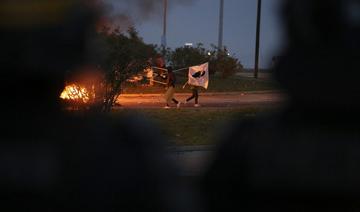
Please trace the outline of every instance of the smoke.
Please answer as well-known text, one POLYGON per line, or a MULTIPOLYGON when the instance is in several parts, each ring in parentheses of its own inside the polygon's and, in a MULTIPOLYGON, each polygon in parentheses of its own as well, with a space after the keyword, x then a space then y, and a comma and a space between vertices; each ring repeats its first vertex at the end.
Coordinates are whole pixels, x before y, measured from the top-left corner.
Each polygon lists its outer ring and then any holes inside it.
MULTIPOLYGON (((108 21, 112 27, 117 28, 124 30, 131 26, 135 24, 140 24, 147 21, 156 20, 161 20, 163 13, 163 8, 164 0, 101 0, 104 10, 106 16, 108 21)), ((170 13, 172 9, 178 6, 190 6, 198 0, 168 0, 168 10, 170 13)))

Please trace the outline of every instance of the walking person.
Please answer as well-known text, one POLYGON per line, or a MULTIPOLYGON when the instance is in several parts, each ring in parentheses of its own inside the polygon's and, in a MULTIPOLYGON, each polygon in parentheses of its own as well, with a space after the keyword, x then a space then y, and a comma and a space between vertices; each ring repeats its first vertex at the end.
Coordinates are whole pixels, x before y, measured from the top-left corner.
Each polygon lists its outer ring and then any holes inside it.
POLYGON ((168 72, 166 77, 167 81, 166 83, 167 89, 165 94, 166 106, 163 108, 167 109, 170 108, 170 103, 173 102, 176 104, 177 108, 179 108, 181 103, 174 98, 175 91, 175 87, 176 79, 175 75, 171 66, 170 66, 168 67, 167 68, 167 72, 168 72))
MULTIPOLYGON (((193 99, 194 99, 195 102, 194 107, 200 107, 200 104, 198 102, 199 93, 198 91, 199 87, 197 86, 191 85, 190 90, 191 88, 192 94, 192 96, 191 96, 185 100, 184 104, 186 104, 193 99)), ((188 83, 187 83, 183 86, 183 90, 186 86, 187 84, 188 86, 188 83)))
POLYGON ((199 91, 198 91, 200 87, 202 87, 206 89, 208 88, 209 80, 209 73, 208 69, 209 65, 208 63, 205 63, 200 65, 196 66, 189 67, 188 78, 188 80, 183 87, 184 88, 188 85, 189 85, 192 91, 192 96, 191 96, 185 100, 185 104, 192 100, 193 99, 195 99, 195 102, 194 107, 200 107, 199 102, 198 104, 199 91))

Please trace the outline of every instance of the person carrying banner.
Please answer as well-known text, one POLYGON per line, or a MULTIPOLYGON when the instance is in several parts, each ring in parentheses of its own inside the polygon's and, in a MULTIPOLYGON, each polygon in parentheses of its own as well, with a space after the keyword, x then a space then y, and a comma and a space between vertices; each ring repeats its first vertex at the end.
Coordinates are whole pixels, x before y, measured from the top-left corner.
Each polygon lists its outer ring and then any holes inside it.
POLYGON ((188 80, 184 86, 182 87, 185 88, 187 84, 191 86, 192 94, 192 96, 191 96, 185 100, 185 104, 192 100, 193 99, 195 99, 195 107, 199 107, 198 100, 199 95, 198 93, 198 89, 203 86, 206 90, 208 87, 209 81, 208 62, 197 66, 193 66, 189 68, 188 76, 188 80))
POLYGON ((179 108, 181 103, 174 98, 175 91, 175 87, 176 79, 175 74, 174 74, 171 66, 167 67, 167 73, 168 71, 166 78, 167 76, 167 84, 166 82, 167 89, 165 94, 166 106, 163 108, 167 109, 171 107, 170 106, 171 101, 175 103, 177 106, 177 108, 179 108))

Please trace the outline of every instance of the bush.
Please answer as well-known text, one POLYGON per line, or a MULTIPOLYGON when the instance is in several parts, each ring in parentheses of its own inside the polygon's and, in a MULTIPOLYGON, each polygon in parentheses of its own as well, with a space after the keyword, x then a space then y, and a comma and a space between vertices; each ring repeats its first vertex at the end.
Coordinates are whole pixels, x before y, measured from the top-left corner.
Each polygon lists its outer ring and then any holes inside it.
POLYGON ((121 91, 122 84, 131 76, 143 70, 146 66, 148 60, 157 54, 155 45, 151 45, 145 44, 134 28, 130 27, 126 32, 123 32, 118 29, 112 30, 105 28, 97 34, 95 39, 92 42, 93 49, 90 62, 103 71, 105 82, 105 90, 103 99, 104 105, 102 110, 106 111, 110 111, 121 91))
POLYGON ((209 61, 211 56, 207 55, 209 54, 200 42, 196 47, 183 47, 177 48, 172 52, 170 54, 170 64, 176 69, 178 69, 197 65, 208 62, 209 61))
POLYGON ((229 55, 226 48, 220 50, 213 46, 213 50, 206 50, 200 42, 196 47, 183 47, 177 48, 172 52, 168 53, 171 65, 176 69, 184 68, 201 64, 209 62, 209 72, 211 75, 216 73, 220 73, 223 78, 229 77, 237 72, 242 71, 243 67, 239 61, 235 58, 229 55))
POLYGON ((235 58, 229 55, 226 49, 222 50, 217 51, 217 57, 214 57, 212 61, 210 61, 210 69, 215 73, 220 73, 223 78, 226 78, 233 75, 237 72, 242 72, 243 68, 242 64, 235 58))

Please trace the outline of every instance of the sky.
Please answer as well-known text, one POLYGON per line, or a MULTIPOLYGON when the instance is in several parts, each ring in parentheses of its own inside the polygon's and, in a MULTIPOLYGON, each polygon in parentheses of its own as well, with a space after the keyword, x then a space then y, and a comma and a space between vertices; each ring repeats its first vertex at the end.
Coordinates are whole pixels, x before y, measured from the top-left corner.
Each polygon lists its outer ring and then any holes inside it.
MULTIPOLYGON (((186 43, 203 43, 206 48, 210 48, 211 43, 217 45, 218 41, 219 10, 220 0, 187 0, 182 3, 178 0, 168 0, 169 5, 167 31, 167 46, 173 49, 182 46, 186 43)), ((257 0, 224 0, 224 22, 223 43, 232 55, 239 59, 246 69, 254 66, 257 0)), ((284 39, 280 20, 278 16, 279 4, 281 0, 262 0, 262 8, 260 52, 260 67, 265 68, 271 64, 271 58, 277 55, 284 39)), ((135 26, 146 43, 156 44, 160 45, 163 26, 162 19, 163 10, 160 0, 158 0, 156 7, 151 9, 152 13, 141 18, 133 17, 135 26)), ((122 8, 120 2, 114 10, 122 8)), ((151 0, 142 0, 150 2, 151 0)))

